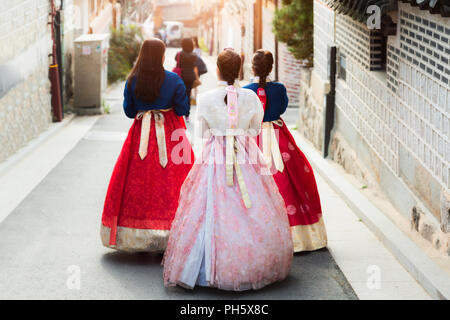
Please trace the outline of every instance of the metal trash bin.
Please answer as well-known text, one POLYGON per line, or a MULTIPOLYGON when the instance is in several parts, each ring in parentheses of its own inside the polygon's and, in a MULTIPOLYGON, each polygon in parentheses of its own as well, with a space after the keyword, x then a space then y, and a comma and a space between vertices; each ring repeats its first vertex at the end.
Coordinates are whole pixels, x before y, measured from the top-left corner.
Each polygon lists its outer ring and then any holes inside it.
POLYGON ((104 112, 102 103, 103 95, 107 87, 107 70, 108 60, 109 34, 87 34, 79 37, 74 41, 75 51, 74 93, 74 106, 76 114, 85 115, 90 115, 101 114, 104 112))

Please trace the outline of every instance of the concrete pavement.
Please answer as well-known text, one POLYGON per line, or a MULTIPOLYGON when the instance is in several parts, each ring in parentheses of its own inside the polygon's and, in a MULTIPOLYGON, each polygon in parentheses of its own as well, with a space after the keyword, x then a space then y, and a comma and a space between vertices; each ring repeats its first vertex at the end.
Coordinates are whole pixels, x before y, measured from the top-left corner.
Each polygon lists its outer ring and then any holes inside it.
POLYGON ((296 255, 291 274, 287 280, 259 291, 239 293, 232 293, 206 289, 186 290, 179 288, 165 289, 162 280, 161 256, 148 254, 124 254, 102 247, 99 236, 101 212, 109 178, 122 144, 122 136, 117 132, 126 133, 131 122, 123 116, 119 104, 114 104, 112 114, 99 119, 85 136, 0 225, 0 299, 212 299, 241 299, 245 298, 258 299, 356 299, 355 295, 327 250, 304 254, 296 255), (71 280, 80 272, 80 289, 71 286, 71 280))
MULTIPOLYGON (((131 121, 124 116, 121 107, 121 86, 109 92, 108 99, 112 113, 86 123, 89 127, 75 147, 61 160, 58 155, 48 155, 59 162, 42 179, 31 192, 27 189, 28 181, 20 180, 24 186, 23 201, 5 216, 0 226, 0 299, 234 299, 356 299, 357 297, 327 250, 296 255, 290 276, 284 281, 261 290, 238 293, 202 288, 190 291, 179 288, 164 289, 162 278, 161 255, 119 253, 103 247, 100 242, 99 231, 102 207, 111 172, 131 121)), ((44 161, 43 150, 38 150, 41 157, 27 159, 30 170, 39 171, 40 161, 44 161)), ((213 72, 203 79, 205 85, 203 90, 216 85, 213 72)), ((64 138, 74 141, 77 134, 73 132, 64 138)), ((1 176, 0 182, 10 181, 1 176)))

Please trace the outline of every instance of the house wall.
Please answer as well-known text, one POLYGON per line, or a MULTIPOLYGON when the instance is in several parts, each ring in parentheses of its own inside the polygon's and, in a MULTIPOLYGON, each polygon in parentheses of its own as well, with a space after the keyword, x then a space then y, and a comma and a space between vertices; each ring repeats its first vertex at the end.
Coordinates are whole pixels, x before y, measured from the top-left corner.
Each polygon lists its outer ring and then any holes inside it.
POLYGON ((292 106, 298 107, 300 102, 300 80, 299 82, 302 67, 300 63, 290 52, 287 47, 284 43, 279 43, 279 80, 286 86, 287 92, 289 99, 289 105, 292 106))
POLYGON ((89 32, 89 26, 91 13, 90 8, 89 0, 74 0, 74 12, 76 17, 75 18, 75 27, 74 25, 75 33, 75 38, 83 34, 85 34, 89 32))
POLYGON ((74 92, 73 84, 74 72, 74 41, 80 36, 84 34, 95 33, 110 33, 110 28, 119 26, 121 22, 121 6, 119 1, 107 0, 65 0, 64 9, 65 16, 64 25, 64 58, 63 62, 64 68, 64 98, 67 107, 71 102, 74 92))
POLYGON ((46 129, 52 121, 50 95, 50 85, 48 77, 49 60, 48 56, 51 46, 50 30, 47 24, 49 11, 49 0, 12 0, 0 2, 0 25, 2 32, 0 36, 0 43, 9 44, 0 47, 0 162, 6 159, 46 129))
POLYGON ((109 33, 110 27, 115 22, 120 22, 120 3, 116 1, 106 0, 72 0, 67 3, 65 7, 70 7, 70 2, 73 2, 74 22, 75 38, 83 34, 92 33, 109 33))
MULTIPOLYGON (((284 43, 278 42, 278 81, 282 82, 286 87, 290 106, 298 107, 300 101, 299 97, 300 91, 300 76, 301 64, 289 51, 287 47, 284 43)), ((273 32, 273 26, 272 22, 274 17, 275 9, 274 3, 267 1, 262 10, 263 20, 263 49, 271 51, 275 56, 275 46, 276 38, 273 32)), ((276 79, 275 74, 275 67, 270 76, 271 79, 276 79)))
POLYGON ((328 59, 327 54, 327 48, 334 43, 335 25, 335 17, 334 12, 321 1, 314 1, 314 69, 308 69, 305 68, 301 69, 300 82, 299 107, 299 122, 298 127, 301 134, 311 141, 317 149, 322 150, 323 146, 323 127, 324 97, 326 93, 326 88, 329 83, 327 72, 328 59))
POLYGON ((318 146, 317 141, 323 102, 323 90, 326 86, 326 45, 335 42, 346 57, 346 80, 338 79, 336 87, 336 116, 330 151, 331 157, 367 185, 378 187, 405 218, 411 220, 412 226, 437 248, 450 254, 449 243, 449 212, 450 114, 450 66, 448 62, 450 58, 450 19, 435 15, 404 3, 399 3, 397 35, 388 38, 387 71, 369 71, 366 65, 358 60, 359 46, 365 46, 364 38, 358 35, 357 29, 363 30, 367 27, 343 15, 336 15, 335 38, 329 38, 333 27, 326 21, 335 21, 330 17, 335 14, 320 1, 315 0, 315 66, 306 80, 309 84, 302 97, 300 124, 305 123, 304 134, 318 146), (306 118, 312 114, 316 122, 306 118))

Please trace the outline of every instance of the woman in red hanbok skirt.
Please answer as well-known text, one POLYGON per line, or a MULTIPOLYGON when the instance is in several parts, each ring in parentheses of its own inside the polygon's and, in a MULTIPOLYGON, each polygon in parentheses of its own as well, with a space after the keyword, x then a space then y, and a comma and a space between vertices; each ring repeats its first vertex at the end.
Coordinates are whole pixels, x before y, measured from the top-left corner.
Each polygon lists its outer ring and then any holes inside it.
POLYGON ((193 164, 193 151, 185 133, 185 127, 182 117, 190 114, 189 102, 184 83, 179 76, 174 73, 164 70, 163 65, 165 54, 165 44, 157 39, 151 39, 144 42, 135 66, 129 77, 124 89, 124 111, 127 116, 135 119, 130 129, 112 174, 105 201, 102 219, 101 238, 104 245, 117 250, 133 252, 161 252, 165 250, 171 226, 178 204, 180 189, 193 164))
POLYGON ((281 83, 265 81, 273 68, 273 56, 269 51, 257 50, 253 58, 252 65, 257 80, 245 87, 257 93, 264 107, 265 112, 262 132, 258 139, 258 143, 264 154, 280 192, 284 199, 287 208, 295 252, 306 251, 311 251, 326 247, 327 243, 327 238, 317 186, 312 168, 304 154, 300 150, 285 123, 280 117, 286 110, 288 103, 288 99, 285 86, 281 83))

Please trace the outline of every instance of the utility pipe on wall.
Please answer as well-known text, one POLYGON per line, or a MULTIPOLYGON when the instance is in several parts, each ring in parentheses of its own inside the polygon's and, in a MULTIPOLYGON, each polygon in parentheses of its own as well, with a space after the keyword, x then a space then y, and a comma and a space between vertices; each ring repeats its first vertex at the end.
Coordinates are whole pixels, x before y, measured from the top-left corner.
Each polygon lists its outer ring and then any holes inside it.
POLYGON ((50 15, 50 20, 52 40, 52 52, 50 55, 52 58, 52 62, 49 68, 49 77, 51 84, 51 99, 53 115, 53 120, 56 122, 61 122, 63 117, 61 95, 61 86, 59 72, 59 67, 57 61, 57 49, 55 29, 55 22, 56 10, 54 0, 50 0, 50 7, 51 11, 49 15, 50 15))

